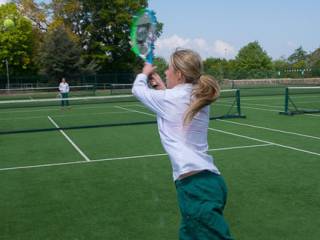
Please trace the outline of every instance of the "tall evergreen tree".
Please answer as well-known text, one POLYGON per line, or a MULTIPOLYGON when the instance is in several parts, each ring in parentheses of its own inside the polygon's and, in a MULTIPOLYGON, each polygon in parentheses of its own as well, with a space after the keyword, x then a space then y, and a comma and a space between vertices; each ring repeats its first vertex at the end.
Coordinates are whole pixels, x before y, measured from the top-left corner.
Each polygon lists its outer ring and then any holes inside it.
POLYGON ((82 50, 80 45, 71 38, 67 31, 65 27, 61 25, 59 27, 49 31, 46 36, 43 43, 40 48, 39 55, 39 64, 41 68, 41 72, 53 77, 55 81, 63 76, 69 76, 81 72, 81 64, 82 66, 81 54, 82 50))

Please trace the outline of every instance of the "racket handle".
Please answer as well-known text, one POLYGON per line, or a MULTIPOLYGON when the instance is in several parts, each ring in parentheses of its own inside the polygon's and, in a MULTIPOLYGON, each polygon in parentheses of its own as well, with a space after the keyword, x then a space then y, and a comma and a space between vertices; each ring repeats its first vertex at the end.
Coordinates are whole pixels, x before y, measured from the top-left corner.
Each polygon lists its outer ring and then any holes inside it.
POLYGON ((151 50, 147 56, 146 58, 146 62, 150 64, 153 64, 153 57, 154 43, 152 43, 151 46, 151 50))

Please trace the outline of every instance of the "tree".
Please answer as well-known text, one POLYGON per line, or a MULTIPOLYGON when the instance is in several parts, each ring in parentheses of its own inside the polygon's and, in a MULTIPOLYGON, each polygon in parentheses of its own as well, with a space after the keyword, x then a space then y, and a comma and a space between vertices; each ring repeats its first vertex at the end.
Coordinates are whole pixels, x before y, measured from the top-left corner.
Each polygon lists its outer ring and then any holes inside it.
POLYGON ((306 62, 307 58, 307 52, 303 50, 302 46, 301 46, 295 50, 293 54, 291 54, 288 58, 288 62, 291 64, 295 64, 301 62, 306 62))
POLYGON ((5 73, 5 61, 8 61, 10 68, 10 72, 15 74, 23 72, 24 73, 34 70, 34 67, 32 61, 32 57, 34 50, 34 34, 32 30, 32 26, 30 21, 19 13, 15 5, 11 3, 9 4, 5 4, 0 6, 0 71, 5 73), (10 28, 6 28, 3 23, 5 19, 10 19, 14 22, 14 26, 10 28))
MULTIPOLYGON (((100 72, 111 72, 118 71, 132 72, 138 67, 140 68, 142 61, 134 55, 130 48, 130 27, 133 15, 142 8, 147 7, 149 1, 145 0, 103 0, 99 1, 87 0, 55 0, 47 1, 25 0, 13 0, 19 6, 20 12, 29 18, 33 24, 33 26, 46 35, 46 32, 51 32, 62 26, 69 32, 69 36, 73 42, 79 42, 82 49, 81 60, 91 69, 100 69, 100 72)), ((157 35, 160 36, 162 29, 162 25, 160 22, 157 27, 157 35)), ((40 42, 43 35, 39 34, 40 42)))
POLYGON ((320 48, 318 48, 308 56, 308 65, 312 70, 312 76, 320 76, 320 48))
MULTIPOLYGON (((157 72, 164 81, 165 79, 165 71, 167 70, 168 66, 168 64, 164 58, 160 57, 156 57, 154 60, 153 64, 158 68, 156 70, 157 72)), ((141 69, 140 70, 141 72, 141 69)))
POLYGON ((203 62, 204 72, 207 74, 211 75, 217 79, 219 81, 224 79, 225 77, 225 72, 227 68, 228 63, 226 59, 214 58, 208 58, 203 62))
POLYGON ((33 0, 13 0, 13 2, 17 4, 16 5, 20 13, 31 21, 33 25, 41 31, 45 32, 46 30, 47 32, 48 22, 48 13, 49 9, 47 4, 43 2, 38 3, 33 0))
MULTIPOLYGON (((131 71, 141 64, 141 62, 130 50, 130 25, 132 20, 132 16, 140 9, 147 6, 147 0, 131 0, 127 1, 119 0, 113 0, 91 1, 79 0, 82 7, 81 23, 77 23, 82 44, 86 52, 87 61, 94 59, 101 67, 101 71, 131 71)), ((162 25, 158 24, 158 36, 161 33, 162 25)))
POLYGON ((236 62, 236 79, 247 78, 259 78, 268 77, 268 73, 272 72, 272 60, 262 48, 257 41, 248 44, 242 48, 240 50, 235 60, 236 62))
POLYGON ((41 68, 41 72, 53 77, 53 80, 57 80, 64 76, 68 76, 81 73, 82 69, 82 61, 81 56, 82 50, 80 44, 74 41, 71 38, 65 26, 61 26, 48 32, 43 43, 40 48, 39 55, 39 64, 41 68))

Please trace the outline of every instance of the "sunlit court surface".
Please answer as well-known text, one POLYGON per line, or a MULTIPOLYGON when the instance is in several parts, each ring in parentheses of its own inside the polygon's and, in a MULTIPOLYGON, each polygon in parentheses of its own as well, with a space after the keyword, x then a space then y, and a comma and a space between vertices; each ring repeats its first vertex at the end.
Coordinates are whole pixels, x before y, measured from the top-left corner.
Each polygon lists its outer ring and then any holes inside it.
MULTIPOLYGON (((175 189, 171 174, 171 168, 168 158, 160 143, 154 114, 144 107, 139 102, 131 100, 89 104, 74 104, 68 109, 63 109, 59 106, 16 108, 1 108, 0 167, 1 195, 0 200, 1 221, 0 230, 2 239, 151 239, 176 239, 180 219, 177 206, 175 189)), ((319 149, 320 135, 319 124, 320 114, 309 114, 290 116, 278 114, 283 108, 284 96, 245 96, 241 98, 241 109, 246 118, 230 118, 211 120, 208 133, 209 149, 226 180, 229 190, 229 198, 225 212, 225 216, 229 223, 233 233, 239 239, 275 239, 280 235, 285 239, 304 239, 306 232, 309 239, 316 239, 319 234, 319 216, 320 178, 318 172, 320 165, 320 153, 319 149)), ((234 101, 228 98, 220 100, 212 106, 211 112, 234 101)))

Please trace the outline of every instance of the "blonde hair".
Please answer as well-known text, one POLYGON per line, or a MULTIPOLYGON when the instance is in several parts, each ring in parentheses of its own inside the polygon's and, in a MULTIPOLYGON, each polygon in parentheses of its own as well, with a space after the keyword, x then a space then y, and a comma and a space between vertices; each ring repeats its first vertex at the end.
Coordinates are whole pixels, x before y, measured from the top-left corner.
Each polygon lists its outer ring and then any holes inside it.
POLYGON ((186 111, 184 121, 184 125, 189 124, 197 113, 205 106, 212 103, 219 97, 220 93, 220 88, 218 84, 212 76, 206 75, 202 75, 202 62, 201 58, 198 53, 188 49, 177 49, 171 56, 170 63, 175 71, 179 71, 184 78, 185 82, 193 84, 192 96, 190 105, 186 111))

